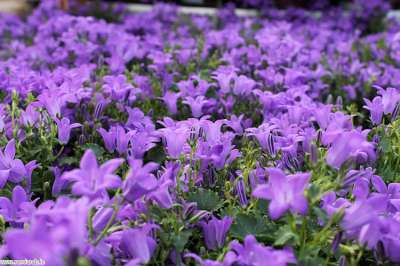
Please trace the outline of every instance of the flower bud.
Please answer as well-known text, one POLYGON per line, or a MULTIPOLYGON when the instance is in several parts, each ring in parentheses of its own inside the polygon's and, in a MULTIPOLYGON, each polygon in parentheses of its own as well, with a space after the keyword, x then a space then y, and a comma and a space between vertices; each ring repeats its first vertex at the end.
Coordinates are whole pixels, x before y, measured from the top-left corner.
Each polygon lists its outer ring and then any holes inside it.
POLYGON ((236 185, 236 192, 239 197, 239 201, 241 206, 247 206, 248 202, 248 200, 246 194, 246 189, 243 177, 239 177, 239 178, 236 185))

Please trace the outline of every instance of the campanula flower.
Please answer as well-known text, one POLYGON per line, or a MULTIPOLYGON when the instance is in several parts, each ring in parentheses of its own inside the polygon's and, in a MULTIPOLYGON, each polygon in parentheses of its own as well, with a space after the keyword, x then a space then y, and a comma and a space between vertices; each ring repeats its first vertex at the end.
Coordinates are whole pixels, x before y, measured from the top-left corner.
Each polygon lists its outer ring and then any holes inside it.
POLYGON ((244 115, 240 115, 238 118, 236 115, 232 115, 230 119, 225 121, 225 124, 234 130, 235 133, 239 134, 239 135, 243 133, 243 124, 242 126, 244 115))
POLYGON ((334 140, 344 132, 351 131, 353 128, 351 120, 351 116, 348 115, 341 112, 335 112, 329 116, 327 123, 328 124, 326 130, 322 132, 321 140, 322 144, 327 145, 331 144, 334 140))
POLYGON ((347 208, 346 208, 344 217, 341 223, 342 227, 346 229, 348 232, 350 234, 358 232, 361 228, 361 227, 370 222, 377 217, 378 214, 383 213, 386 209, 388 198, 384 195, 373 195, 370 197, 365 199, 361 199, 357 201, 353 204, 347 208))
POLYGON ((116 145, 116 131, 114 127, 107 131, 106 129, 102 128, 100 128, 97 130, 103 139, 105 147, 109 152, 114 152, 116 145))
POLYGON ((133 88, 132 84, 128 83, 125 75, 119 75, 117 76, 106 76, 102 79, 104 80, 103 90, 110 95, 112 99, 116 101, 120 100, 124 100, 127 95, 133 88))
POLYGON ((370 114, 371 121, 375 124, 379 125, 381 123, 383 114, 383 108, 382 98, 380 97, 376 97, 371 101, 367 99, 364 99, 366 106, 363 107, 368 110, 369 110, 370 114))
POLYGON ((20 120, 23 125, 28 126, 34 126, 35 124, 38 120, 40 116, 39 112, 36 109, 33 103, 29 104, 25 110, 26 111, 21 111, 21 113, 20 120))
POLYGON ((167 107, 169 112, 173 114, 176 114, 178 110, 177 109, 177 101, 181 95, 180 93, 170 92, 172 91, 167 91, 162 98, 167 107))
POLYGON ((0 151, 0 188, 3 188, 5 184, 8 180, 14 183, 18 183, 21 182, 27 173, 26 169, 23 163, 20 159, 15 159, 15 140, 13 139, 8 142, 4 150, 5 151, 0 151))
POLYGON ((254 80, 243 75, 240 75, 235 79, 233 89, 234 94, 239 95, 247 95, 251 93, 254 88, 256 84, 256 83, 254 80))
POLYGON ((203 114, 203 108, 206 104, 210 103, 210 99, 209 101, 205 96, 198 96, 195 98, 189 96, 185 98, 186 99, 182 102, 190 106, 191 110, 193 116, 197 118, 201 117, 203 114))
POLYGON ((216 80, 217 80, 219 86, 221 90, 221 92, 225 93, 229 93, 231 90, 231 84, 233 80, 236 80, 236 73, 232 72, 230 73, 217 73, 214 78, 216 80))
POLYGON ((325 193, 321 198, 321 206, 325 211, 328 215, 330 217, 339 211, 339 210, 344 209, 350 206, 351 206, 351 204, 347 199, 343 198, 338 198, 336 197, 336 193, 332 191, 325 193))
POLYGON ((26 173, 26 179, 25 177, 26 185, 26 190, 29 191, 31 190, 32 180, 32 174, 34 170, 40 166, 37 162, 38 161, 34 160, 29 162, 25 165, 26 173))
POLYGON ((87 244, 85 237, 87 234, 86 224, 89 204, 87 198, 82 198, 75 201, 64 197, 59 197, 56 202, 49 201, 43 203, 38 209, 33 217, 28 229, 16 229, 10 230, 4 235, 5 243, 3 248, 8 255, 13 259, 30 259, 41 258, 48 264, 56 266, 64 265, 64 259, 74 254, 81 255, 85 255, 87 244), (31 248, 21 248, 22 245, 31 248))
POLYGON ((126 199, 133 202, 134 201, 156 189, 158 185, 158 181, 152 172, 158 168, 158 164, 154 163, 148 163, 143 165, 143 162, 140 160, 131 160, 129 163, 131 167, 123 184, 123 194, 126 199))
POLYGON ((58 137, 59 141, 63 144, 67 144, 70 138, 71 129, 79 127, 82 125, 78 123, 74 123, 70 124, 70 120, 69 119, 64 117, 60 120, 57 118, 55 118, 58 130, 58 137))
POLYGON ((185 253, 185 258, 190 258, 197 262, 199 265, 204 266, 226 266, 231 265, 231 264, 230 260, 229 262, 224 260, 224 262, 215 261, 208 259, 203 260, 201 257, 196 254, 192 253, 187 253, 186 255, 185 253))
POLYGON ((200 225, 203 231, 205 242, 208 249, 215 250, 219 248, 223 247, 226 237, 226 236, 233 221, 234 220, 230 217, 226 216, 220 220, 213 216, 208 222, 203 222, 205 221, 200 222, 200 225))
POLYGON ((149 198, 154 200, 161 208, 169 208, 171 207, 173 203, 173 199, 169 190, 171 186, 174 183, 170 180, 165 178, 159 180, 157 188, 150 193, 149 194, 149 198))
POLYGON ((326 162, 331 166, 337 169, 339 169, 346 161, 350 160, 354 161, 358 163, 362 163, 370 161, 374 161, 376 157, 375 150, 373 143, 367 141, 366 136, 366 132, 361 132, 357 130, 351 130, 353 131, 344 132, 338 135, 333 142, 331 146, 328 150, 326 157, 326 162))
POLYGON ((139 132, 135 130, 128 132, 129 138, 129 142, 130 144, 128 150, 128 156, 132 157, 136 159, 141 159, 144 157, 145 153, 151 149, 156 146, 155 142, 158 142, 159 138, 154 136, 152 136, 152 134, 145 132, 139 132))
POLYGON ((93 199, 104 196, 104 193, 109 189, 117 189, 121 184, 120 177, 114 174, 114 171, 123 163, 123 159, 112 159, 99 166, 95 155, 93 151, 89 149, 86 151, 81 159, 80 168, 64 173, 62 178, 70 182, 73 182, 72 193, 76 195, 84 195, 93 199))
POLYGON ((68 183, 68 180, 63 179, 62 172, 60 168, 58 167, 52 167, 51 170, 54 176, 54 181, 52 189, 52 194, 53 196, 57 196, 63 189, 67 187, 68 183))
POLYGON ((100 233, 106 226, 106 225, 110 220, 114 212, 114 209, 110 207, 102 207, 97 210, 93 217, 93 229, 96 233, 100 233))
POLYGON ((269 177, 268 184, 260 185, 253 191, 253 196, 259 198, 270 200, 269 209, 269 214, 272 219, 278 219, 286 212, 290 210, 295 213, 305 215, 307 211, 308 207, 307 199, 305 198, 304 191, 308 184, 311 175, 308 173, 300 173, 286 176, 282 170, 275 168, 268 169, 269 177))
POLYGON ((135 108, 125 107, 125 108, 128 113, 128 119, 126 123, 126 127, 130 129, 135 129, 141 131, 154 131, 155 127, 153 123, 151 118, 147 115, 144 114, 139 108, 135 108))
POLYGON ((256 128, 249 128, 245 131, 247 131, 249 136, 255 136, 261 147, 266 151, 272 156, 275 156, 277 151, 278 151, 279 145, 276 140, 276 133, 274 132, 279 132, 279 129, 277 125, 270 124, 266 123, 265 123, 256 128))
POLYGON ((59 252, 62 248, 58 242, 56 236, 49 234, 48 229, 42 221, 36 221, 32 223, 28 232, 21 229, 14 229, 7 232, 4 237, 6 245, 6 253, 10 255, 11 258, 16 259, 30 259, 41 258, 47 263, 56 266, 63 266, 63 258, 54 256, 54 254, 63 255, 65 254, 59 252), (34 247, 36 248, 21 248, 21 246, 34 247))
POLYGON ((167 152, 170 157, 175 158, 179 158, 179 157, 183 151, 189 136, 189 130, 186 128, 178 128, 174 129, 170 128, 166 128, 161 131, 162 136, 164 140, 165 140, 167 152))
POLYGON ((141 228, 128 229, 123 231, 122 236, 120 247, 128 255, 133 259, 131 260, 136 260, 141 263, 148 263, 150 260, 152 255, 155 250, 156 246, 156 242, 149 234, 151 227, 147 225, 141 228))
POLYGON ((23 223, 29 221, 35 210, 35 205, 36 199, 35 201, 31 201, 29 196, 24 189, 20 186, 16 186, 12 192, 12 196, 11 200, 6 197, 0 197, 0 215, 4 216, 5 221, 15 224, 23 223))
POLYGON ((128 149, 128 145, 130 140, 130 137, 136 132, 129 131, 127 132, 123 127, 118 125, 119 126, 114 126, 109 129, 109 131, 108 131, 103 128, 98 129, 99 134, 102 136, 106 149, 110 152, 114 152, 115 149, 121 155, 126 153, 128 149))
POLYGON ((268 265, 285 266, 290 263, 295 265, 296 259, 293 253, 290 249, 276 250, 270 247, 267 247, 257 242, 256 238, 252 235, 247 235, 244 240, 243 244, 240 244, 236 239, 230 243, 230 248, 236 256, 234 262, 240 265, 252 265, 257 266, 268 265))
POLYGON ((47 111, 53 119, 58 118, 61 114, 62 108, 65 106, 66 102, 66 97, 61 95, 59 95, 53 92, 48 92, 43 93, 38 97, 39 101, 47 111))
POLYGON ((115 132, 116 139, 115 137, 116 145, 116 149, 119 154, 125 154, 127 151, 130 138, 130 137, 132 134, 133 133, 129 131, 127 132, 123 127, 119 126, 117 126, 115 127, 116 133, 115 132))
POLYGON ((244 207, 248 205, 248 201, 246 193, 246 187, 245 182, 242 176, 241 176, 236 180, 236 184, 235 189, 237 194, 239 198, 239 201, 240 205, 244 207))
POLYGON ((396 106, 400 101, 400 92, 398 89, 394 88, 387 88, 386 90, 380 87, 376 86, 378 93, 382 98, 383 112, 386 114, 392 114, 396 106))

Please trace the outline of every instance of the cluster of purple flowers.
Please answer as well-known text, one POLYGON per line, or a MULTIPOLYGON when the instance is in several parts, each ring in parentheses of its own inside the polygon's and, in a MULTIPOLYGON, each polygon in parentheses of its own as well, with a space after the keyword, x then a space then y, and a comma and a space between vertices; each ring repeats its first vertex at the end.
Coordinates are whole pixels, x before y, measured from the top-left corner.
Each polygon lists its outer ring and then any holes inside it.
POLYGON ((400 263, 400 187, 399 183, 400 141, 398 116, 400 105, 400 21, 384 18, 390 7, 385 1, 357 1, 345 6, 330 6, 320 0, 317 6, 325 6, 325 10, 277 9, 263 1, 247 1, 249 5, 260 6, 259 15, 254 17, 237 17, 233 4, 223 7, 213 16, 180 13, 177 5, 157 4, 148 12, 131 12, 122 5, 71 2, 69 13, 58 8, 58 0, 44 0, 26 17, 0 14, 0 257, 10 259, 44 259, 48 265, 220 265, 300 265, 384 263, 400 263))

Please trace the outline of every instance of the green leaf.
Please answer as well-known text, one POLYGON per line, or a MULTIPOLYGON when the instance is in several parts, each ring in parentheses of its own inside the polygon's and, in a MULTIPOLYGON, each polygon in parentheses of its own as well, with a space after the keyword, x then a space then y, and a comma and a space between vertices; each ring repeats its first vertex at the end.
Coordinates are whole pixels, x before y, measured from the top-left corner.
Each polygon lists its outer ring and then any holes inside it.
POLYGON ((173 238, 174 247, 175 247, 177 252, 181 252, 183 251, 185 246, 189 239, 192 234, 192 231, 188 230, 180 232, 177 236, 176 234, 173 238))
POLYGON ((313 266, 326 265, 326 263, 324 259, 319 257, 311 257, 310 256, 303 258, 299 259, 299 265, 308 266, 313 266))
POLYGON ((165 161, 166 157, 165 153, 162 146, 159 145, 151 149, 146 153, 144 158, 144 162, 151 162, 149 161, 155 162, 161 164, 165 161))
POLYGON ((218 194, 210 190, 200 190, 193 193, 190 193, 188 197, 188 201, 197 203, 197 207, 202 210, 212 211, 218 208, 222 205, 222 201, 218 195, 218 194))
POLYGON ((59 164, 62 166, 68 166, 72 165, 77 164, 79 163, 79 159, 75 157, 63 157, 62 159, 61 157, 59 164))
POLYGON ((267 200, 259 199, 258 198, 256 205, 257 210, 261 211, 259 212, 265 213, 266 211, 267 209, 268 211, 268 202, 267 200))
POLYGON ((234 220, 235 221, 230 230, 231 235, 237 238, 244 239, 247 235, 251 234, 257 237, 264 237, 268 235, 271 230, 272 226, 267 224, 266 219, 256 214, 245 214, 241 213, 236 216, 234 220))
POLYGON ((313 207, 312 209, 313 211, 321 221, 326 222, 327 222, 329 218, 325 211, 324 211, 321 209, 317 207, 313 207))
POLYGON ((99 145, 95 143, 88 143, 82 146, 84 147, 81 147, 85 150, 90 149, 95 153, 97 159, 103 156, 105 152, 104 148, 99 145))
POLYGON ((290 227, 291 226, 286 225, 281 227, 276 234, 276 239, 274 243, 275 246, 283 246, 288 244, 291 245, 296 245, 299 241, 299 236, 292 231, 290 227))
POLYGON ((309 198, 313 199, 321 197, 320 196, 320 188, 314 184, 311 184, 311 185, 308 190, 308 194, 309 198))

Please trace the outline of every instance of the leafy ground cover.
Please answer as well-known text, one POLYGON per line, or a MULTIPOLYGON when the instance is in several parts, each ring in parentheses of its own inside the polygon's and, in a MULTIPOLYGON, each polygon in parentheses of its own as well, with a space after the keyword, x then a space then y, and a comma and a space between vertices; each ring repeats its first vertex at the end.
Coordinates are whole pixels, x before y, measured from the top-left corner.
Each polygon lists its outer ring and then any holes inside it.
POLYGON ((351 4, 307 11, 300 9, 279 10, 267 5, 259 6, 259 17, 238 17, 232 4, 220 9, 215 16, 179 13, 176 5, 156 4, 150 12, 130 13, 124 6, 93 3, 82 5, 72 3, 69 13, 59 9, 56 1, 45 0, 26 17, 1 14, 0 19, 0 206, 1 256, 5 259, 44 259, 47 265, 256 265, 387 265, 400 263, 400 124, 398 119, 400 95, 400 22, 384 17, 390 7, 385 1, 355 1, 351 4))

